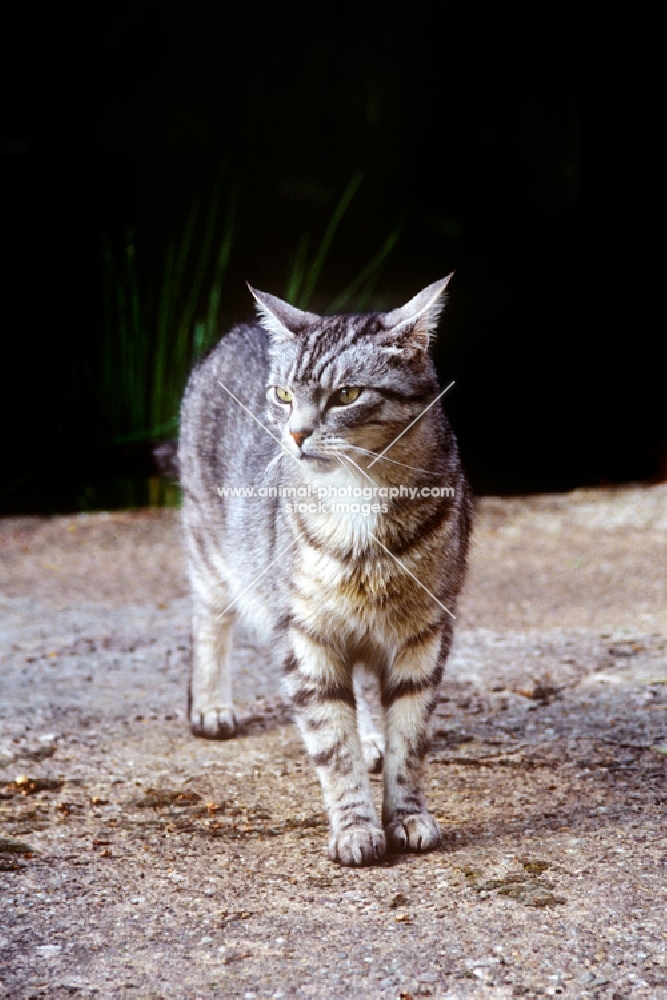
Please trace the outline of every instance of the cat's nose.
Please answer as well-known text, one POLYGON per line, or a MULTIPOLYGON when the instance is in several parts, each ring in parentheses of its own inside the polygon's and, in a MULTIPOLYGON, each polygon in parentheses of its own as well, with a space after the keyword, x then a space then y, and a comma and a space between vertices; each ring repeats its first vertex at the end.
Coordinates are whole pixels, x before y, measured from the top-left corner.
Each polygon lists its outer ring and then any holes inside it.
POLYGON ((306 439, 311 435, 311 431, 290 431, 290 433, 298 447, 301 447, 306 439))

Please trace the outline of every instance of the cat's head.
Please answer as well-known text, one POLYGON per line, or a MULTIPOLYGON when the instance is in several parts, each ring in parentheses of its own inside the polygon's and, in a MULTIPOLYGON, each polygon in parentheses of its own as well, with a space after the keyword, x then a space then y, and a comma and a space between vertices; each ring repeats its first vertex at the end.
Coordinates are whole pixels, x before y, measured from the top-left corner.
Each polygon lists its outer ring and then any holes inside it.
POLYGON ((335 453, 346 454, 360 464, 367 465, 366 451, 376 455, 405 428, 438 394, 438 381, 428 347, 437 323, 451 275, 428 286, 402 307, 391 311, 323 317, 295 308, 276 297, 248 286, 256 301, 259 317, 270 338, 270 369, 267 390, 269 420, 281 429, 283 444, 296 456, 321 471, 338 463, 335 453))

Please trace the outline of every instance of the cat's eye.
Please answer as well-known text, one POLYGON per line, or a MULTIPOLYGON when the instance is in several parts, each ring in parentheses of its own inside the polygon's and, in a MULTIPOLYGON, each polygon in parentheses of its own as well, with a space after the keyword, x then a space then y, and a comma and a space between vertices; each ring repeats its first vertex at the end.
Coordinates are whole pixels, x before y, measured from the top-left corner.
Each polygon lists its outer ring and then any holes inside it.
POLYGON ((283 403, 290 403, 293 401, 293 397, 292 393, 288 390, 282 387, 276 386, 274 390, 276 399, 283 403))
POLYGON ((359 396, 362 390, 356 387, 343 387, 331 396, 331 403, 334 405, 346 405, 355 401, 359 396))

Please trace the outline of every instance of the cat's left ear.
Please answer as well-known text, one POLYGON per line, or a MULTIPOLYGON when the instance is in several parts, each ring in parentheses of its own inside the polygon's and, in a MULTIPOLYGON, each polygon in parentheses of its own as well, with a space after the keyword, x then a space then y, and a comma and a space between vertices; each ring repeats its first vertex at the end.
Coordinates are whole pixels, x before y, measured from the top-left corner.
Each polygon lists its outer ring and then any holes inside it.
POLYGON ((297 309, 279 298, 268 293, 257 290, 247 283, 249 289, 255 300, 260 322, 267 332, 279 340, 292 340, 321 320, 317 315, 297 309))
POLYGON ((454 273, 452 271, 448 276, 427 286, 403 306, 383 315, 383 325, 390 335, 391 341, 385 349, 393 353, 413 352, 417 350, 428 350, 432 334, 436 329, 439 317, 445 303, 444 293, 454 273))

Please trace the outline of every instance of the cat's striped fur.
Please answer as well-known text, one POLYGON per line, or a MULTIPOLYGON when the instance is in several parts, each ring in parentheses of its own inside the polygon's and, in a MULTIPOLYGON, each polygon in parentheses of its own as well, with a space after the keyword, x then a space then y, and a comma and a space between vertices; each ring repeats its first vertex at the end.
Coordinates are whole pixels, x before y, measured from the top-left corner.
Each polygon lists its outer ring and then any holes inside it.
POLYGON ((391 849, 427 850, 439 842, 439 825, 427 812, 421 783, 429 724, 451 639, 456 600, 463 578, 471 521, 471 504, 454 437, 438 402, 423 413, 440 391, 428 347, 448 280, 444 278, 394 312, 321 317, 294 309, 275 297, 254 290, 260 323, 235 327, 192 373, 182 407, 180 453, 184 520, 193 596, 194 661, 191 694, 192 730, 197 735, 221 739, 235 734, 236 724, 231 694, 232 638, 236 616, 244 616, 277 650, 305 744, 319 775, 330 820, 330 855, 346 865, 369 863, 391 849), (284 497, 219 498, 218 486, 305 485, 341 487, 451 487, 454 496, 376 497, 386 511, 299 511, 284 497), (371 732, 353 675, 358 663, 378 678, 384 725, 384 793, 381 822, 373 805, 367 769, 369 747, 378 756, 383 740, 371 732))

